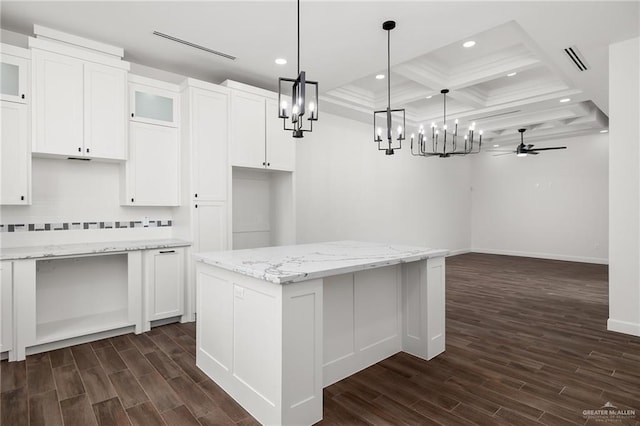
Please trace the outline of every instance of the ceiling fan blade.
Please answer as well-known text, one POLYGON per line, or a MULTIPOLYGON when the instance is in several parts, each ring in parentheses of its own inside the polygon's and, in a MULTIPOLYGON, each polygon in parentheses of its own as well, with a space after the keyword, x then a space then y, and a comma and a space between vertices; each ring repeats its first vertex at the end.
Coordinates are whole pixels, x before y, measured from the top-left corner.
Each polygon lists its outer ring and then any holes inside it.
POLYGON ((528 150, 531 151, 537 151, 552 150, 565 149, 568 147, 564 146, 566 147, 557 147, 539 148, 528 150))
POLYGON ((515 151, 508 151, 510 152, 505 152, 498 154, 493 154, 493 156, 500 156, 509 155, 515 153, 515 151))
POLYGON ((533 155, 537 155, 540 153, 536 152, 534 151, 536 150, 531 150, 526 152, 528 153, 527 154, 533 155))
POLYGON ((506 152, 511 153, 516 152, 512 150, 508 150, 492 149, 488 149, 490 150, 486 150, 486 152, 506 152))

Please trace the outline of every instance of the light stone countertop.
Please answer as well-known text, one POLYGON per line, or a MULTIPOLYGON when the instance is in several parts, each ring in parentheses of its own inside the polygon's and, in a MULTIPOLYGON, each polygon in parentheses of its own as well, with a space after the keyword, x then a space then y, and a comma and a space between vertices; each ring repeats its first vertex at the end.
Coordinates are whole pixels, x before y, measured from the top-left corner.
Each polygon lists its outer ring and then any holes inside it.
POLYGON ((48 258, 65 256, 82 255, 122 252, 151 249, 169 248, 191 246, 190 242, 177 239, 159 239, 155 240, 145 240, 125 241, 103 242, 64 244, 7 248, 0 249, 0 260, 18 260, 48 258))
POLYGON ((210 265, 277 284, 291 283, 380 267, 423 260, 430 258, 445 256, 449 250, 390 244, 350 241, 338 241, 321 243, 214 252, 198 253, 193 255, 195 260, 210 265))

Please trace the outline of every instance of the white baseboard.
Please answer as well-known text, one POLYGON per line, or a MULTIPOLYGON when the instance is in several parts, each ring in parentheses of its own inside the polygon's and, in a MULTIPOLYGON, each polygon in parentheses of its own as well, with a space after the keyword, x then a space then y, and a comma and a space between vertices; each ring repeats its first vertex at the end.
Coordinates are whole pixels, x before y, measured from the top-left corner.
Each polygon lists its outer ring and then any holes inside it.
POLYGON ((599 258, 576 256, 562 255, 547 253, 524 252, 516 251, 481 248, 472 248, 469 252, 477 253, 492 254, 514 256, 536 258, 545 259, 566 261, 586 263, 601 264, 608 265, 609 262, 607 258, 599 258))
POLYGON ((462 249, 450 250, 446 257, 469 253, 471 252, 471 249, 467 248, 466 249, 462 249))
POLYGON ((634 323, 623 321, 621 321, 609 318, 607 322, 607 330, 632 335, 636 336, 640 336, 640 323, 634 323))

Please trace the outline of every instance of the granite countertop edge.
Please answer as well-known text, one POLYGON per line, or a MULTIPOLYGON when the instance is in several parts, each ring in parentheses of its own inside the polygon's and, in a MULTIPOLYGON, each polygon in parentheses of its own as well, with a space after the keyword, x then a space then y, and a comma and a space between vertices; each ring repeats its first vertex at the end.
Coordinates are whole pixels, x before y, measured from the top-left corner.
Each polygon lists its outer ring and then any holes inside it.
POLYGON ((0 261, 52 258, 79 255, 84 255, 125 252, 141 250, 182 247, 190 246, 191 242, 185 240, 175 239, 153 239, 151 240, 113 241, 103 242, 80 243, 66 244, 53 244, 49 245, 2 248, 0 251, 0 261))

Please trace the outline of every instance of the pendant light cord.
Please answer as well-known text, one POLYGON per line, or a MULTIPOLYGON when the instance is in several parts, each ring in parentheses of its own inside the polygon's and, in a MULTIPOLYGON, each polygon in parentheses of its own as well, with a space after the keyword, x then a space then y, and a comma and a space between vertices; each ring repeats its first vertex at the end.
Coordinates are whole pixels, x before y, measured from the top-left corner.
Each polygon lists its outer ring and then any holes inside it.
POLYGON ((297 30, 297 70, 298 76, 300 73, 300 0, 298 0, 297 3, 297 23, 298 21, 297 30))
POLYGON ((388 73, 387 77, 388 83, 388 108, 390 111, 390 30, 387 30, 388 36, 388 73))

